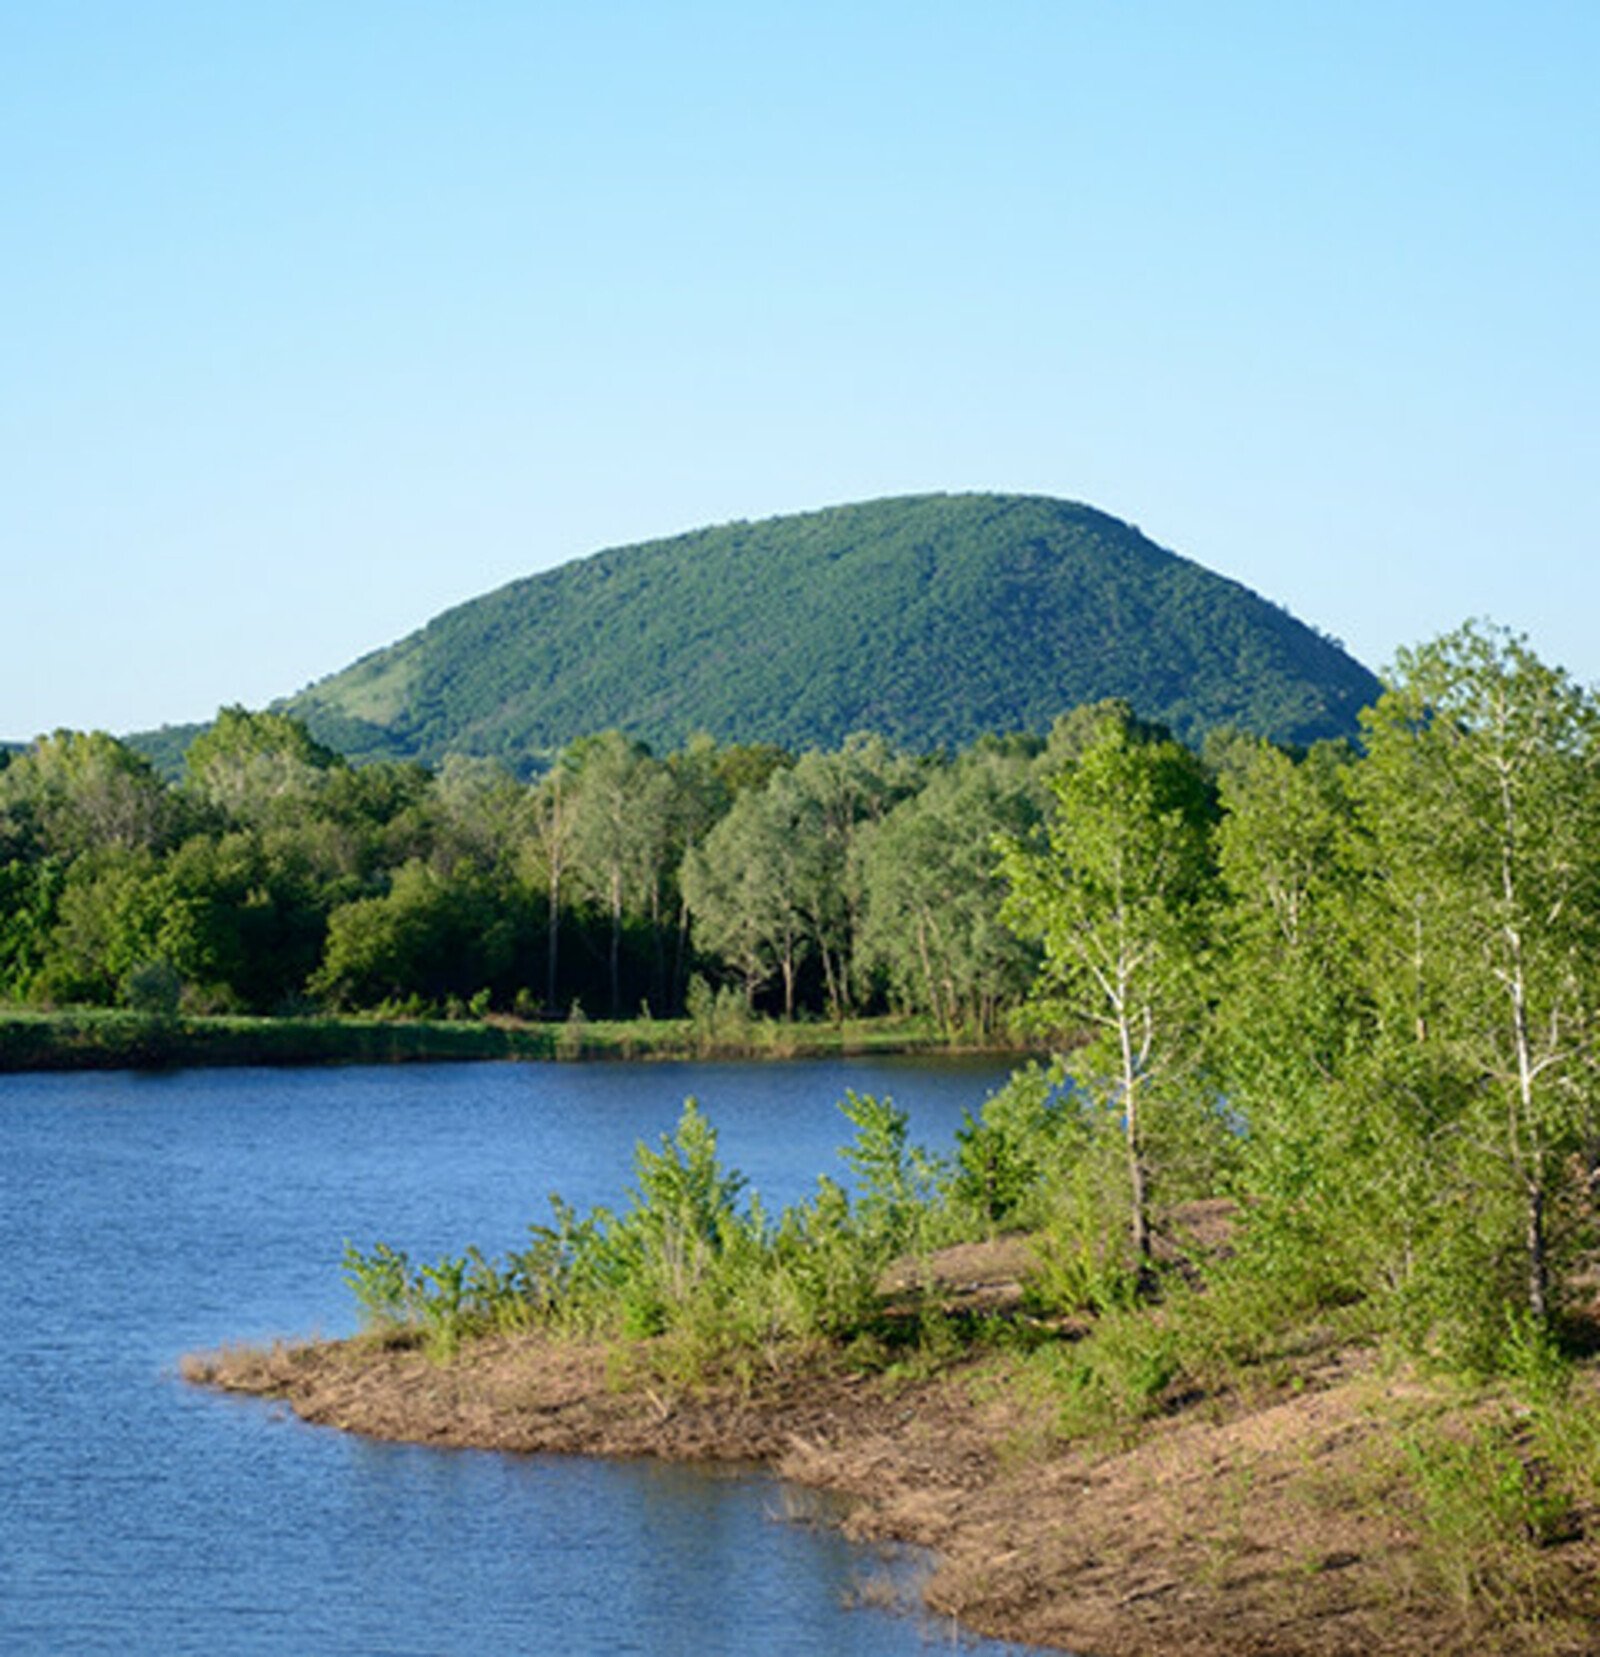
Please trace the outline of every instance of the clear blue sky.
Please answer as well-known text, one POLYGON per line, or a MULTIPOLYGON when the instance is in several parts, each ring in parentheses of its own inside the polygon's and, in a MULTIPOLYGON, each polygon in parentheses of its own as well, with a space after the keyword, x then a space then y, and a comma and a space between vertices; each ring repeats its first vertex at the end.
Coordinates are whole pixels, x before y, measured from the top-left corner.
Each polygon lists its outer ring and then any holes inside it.
POLYGON ((59 724, 124 731, 270 701, 402 635, 451 603, 597 548, 725 520, 932 488, 1036 491, 1091 502, 1341 637, 1371 666, 1476 614, 1515 626, 1584 681, 1600 680, 1600 4, 1054 1, 558 4, 355 0, 242 4, 53 0, 0 9, 0 436, 0 735, 22 739, 59 724))

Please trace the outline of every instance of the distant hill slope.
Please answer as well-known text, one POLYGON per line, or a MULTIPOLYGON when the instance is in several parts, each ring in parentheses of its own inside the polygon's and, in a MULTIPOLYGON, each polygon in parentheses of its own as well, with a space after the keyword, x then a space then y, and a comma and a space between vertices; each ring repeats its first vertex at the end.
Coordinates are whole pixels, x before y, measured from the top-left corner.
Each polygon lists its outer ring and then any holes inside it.
POLYGON ((1353 732, 1356 712, 1378 692, 1376 679, 1335 644, 1248 590, 1152 543, 1131 526, 1089 507, 1046 498, 973 494, 890 499, 717 528, 603 552, 511 584, 460 606, 281 704, 352 757, 414 757, 432 763, 451 750, 500 756, 521 767, 580 735, 615 726, 666 750, 700 729, 722 739, 832 746, 853 730, 873 729, 915 750, 965 743, 984 731, 1046 730, 1056 714, 1085 701, 1117 695, 1189 738, 1224 723, 1299 742, 1353 732))

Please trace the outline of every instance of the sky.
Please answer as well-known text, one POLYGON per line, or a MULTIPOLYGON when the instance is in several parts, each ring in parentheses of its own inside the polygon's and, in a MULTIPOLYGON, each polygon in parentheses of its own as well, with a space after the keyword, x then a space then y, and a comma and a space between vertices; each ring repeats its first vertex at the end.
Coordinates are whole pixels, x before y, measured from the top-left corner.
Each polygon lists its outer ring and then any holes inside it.
POLYGON ((1088 502, 1284 605, 1374 666, 1475 616, 1511 627, 1585 684, 1600 681, 1600 5, 1581 3, 977 0, 738 0, 174 2, 16 1, 0 11, 0 738, 63 727, 131 732, 287 695, 478 593, 602 548, 728 521, 917 491, 1016 490, 1088 502))

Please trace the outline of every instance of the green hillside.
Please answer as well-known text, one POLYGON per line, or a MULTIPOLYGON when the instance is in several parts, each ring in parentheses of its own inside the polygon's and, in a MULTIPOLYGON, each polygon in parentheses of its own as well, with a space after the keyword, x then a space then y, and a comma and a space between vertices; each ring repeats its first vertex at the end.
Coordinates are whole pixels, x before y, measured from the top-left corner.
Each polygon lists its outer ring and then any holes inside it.
POLYGON ((1058 713, 1085 701, 1116 695, 1189 737, 1226 722, 1294 742, 1353 731, 1356 711, 1377 693, 1372 675, 1329 641, 1249 591, 1153 544, 1132 527, 1089 507, 1040 497, 968 495, 892 499, 716 528, 597 554, 512 584, 441 614, 418 632, 306 690, 285 704, 322 739, 352 755, 437 759, 450 750, 492 754, 522 766, 580 735, 615 726, 666 749, 701 729, 725 741, 762 740, 798 747, 835 744, 851 731, 870 728, 914 749, 963 744, 984 731, 1047 727, 1058 713))

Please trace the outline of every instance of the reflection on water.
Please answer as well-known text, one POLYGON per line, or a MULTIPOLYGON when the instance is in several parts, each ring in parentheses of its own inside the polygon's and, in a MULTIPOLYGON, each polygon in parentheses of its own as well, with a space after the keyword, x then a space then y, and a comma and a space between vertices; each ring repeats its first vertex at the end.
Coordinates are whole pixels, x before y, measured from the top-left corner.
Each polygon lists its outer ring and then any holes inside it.
POLYGON ((193 1392, 172 1371, 183 1350, 279 1333, 346 1332, 355 1320, 338 1268, 344 1240, 387 1240, 422 1256, 476 1242, 493 1251, 518 1244, 554 1189, 581 1206, 621 1200, 634 1142, 671 1130, 685 1094, 695 1093, 720 1131, 723 1151, 774 1209, 807 1193, 849 1132, 833 1105, 847 1087, 894 1093, 923 1143, 942 1147, 1003 1071, 884 1060, 780 1065, 494 1066, 0 1078, 0 1257, 8 1266, 0 1333, 9 1373, 0 1395, 0 1651, 48 1653, 476 1653, 902 1653, 949 1642, 951 1630, 870 1607, 913 1583, 917 1557, 848 1546, 812 1505, 760 1474, 388 1446, 302 1425, 276 1407, 193 1392))

